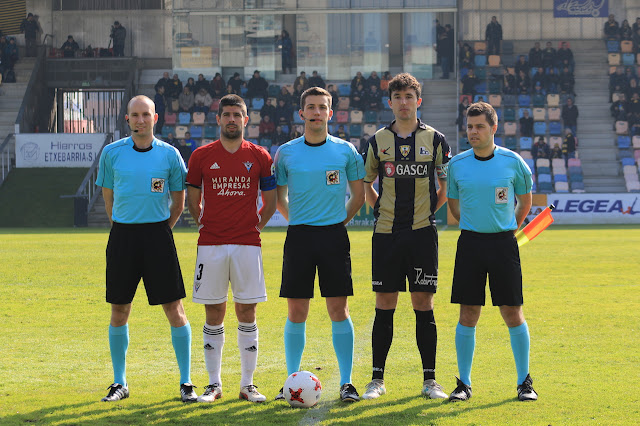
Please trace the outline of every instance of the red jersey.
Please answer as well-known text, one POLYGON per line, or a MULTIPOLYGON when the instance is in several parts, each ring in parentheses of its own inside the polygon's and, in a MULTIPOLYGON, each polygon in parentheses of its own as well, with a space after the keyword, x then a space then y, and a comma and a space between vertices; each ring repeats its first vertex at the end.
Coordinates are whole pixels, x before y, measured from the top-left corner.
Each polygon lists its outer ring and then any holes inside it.
POLYGON ((190 185, 202 188, 202 209, 200 217, 201 226, 198 245, 216 245, 231 244, 260 246, 260 233, 257 227, 260 219, 258 212, 258 195, 261 179, 273 177, 271 155, 263 148, 244 140, 240 148, 234 153, 229 153, 218 140, 195 150, 190 158, 186 182, 190 185))

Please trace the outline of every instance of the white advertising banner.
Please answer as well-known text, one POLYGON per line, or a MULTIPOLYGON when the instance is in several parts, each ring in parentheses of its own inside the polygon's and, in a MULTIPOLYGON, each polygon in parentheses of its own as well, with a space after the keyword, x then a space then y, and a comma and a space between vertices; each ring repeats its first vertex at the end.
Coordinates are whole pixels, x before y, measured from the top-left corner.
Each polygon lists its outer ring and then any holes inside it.
POLYGON ((34 134, 16 134, 16 168, 65 167, 88 168, 93 164, 105 139, 106 134, 71 134, 59 133, 47 134, 38 133, 34 134))
POLYGON ((606 194, 557 194, 547 194, 548 203, 556 206, 552 213, 554 224, 640 224, 640 194, 636 193, 606 194))

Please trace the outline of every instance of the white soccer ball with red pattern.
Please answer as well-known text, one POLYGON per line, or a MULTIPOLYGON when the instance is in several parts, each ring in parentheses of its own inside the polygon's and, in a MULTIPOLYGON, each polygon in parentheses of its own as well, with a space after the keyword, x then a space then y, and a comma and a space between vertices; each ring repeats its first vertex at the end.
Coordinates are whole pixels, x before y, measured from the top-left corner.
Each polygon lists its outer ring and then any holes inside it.
POLYGON ((285 382, 283 390, 284 397, 291 406, 297 408, 307 408, 312 407, 317 404, 321 396, 322 386, 320 380, 312 373, 308 371, 298 371, 290 375, 285 382))

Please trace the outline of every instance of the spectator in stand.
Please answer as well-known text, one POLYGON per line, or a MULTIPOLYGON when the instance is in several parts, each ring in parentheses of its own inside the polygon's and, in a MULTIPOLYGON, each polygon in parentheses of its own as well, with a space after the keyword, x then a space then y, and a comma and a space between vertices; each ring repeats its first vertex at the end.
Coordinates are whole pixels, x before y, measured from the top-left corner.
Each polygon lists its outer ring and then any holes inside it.
POLYGON ((380 84, 380 88, 382 92, 383 96, 388 96, 388 89, 389 83, 392 78, 392 77, 389 71, 385 71, 381 79, 380 84))
POLYGON ((635 112, 637 113, 630 113, 629 115, 628 122, 630 135, 633 136, 640 135, 640 112, 635 112))
MULTIPOLYGON (((195 96, 194 99, 195 104, 193 108, 194 112, 200 112, 207 113, 210 109, 211 105, 213 101, 211 97, 206 88, 201 86, 201 87, 195 96)), ((196 88, 198 87, 196 84, 196 88)))
POLYGON ((527 75, 522 69, 516 78, 517 91, 521 94, 525 94, 529 93, 531 86, 531 80, 528 74, 527 75))
POLYGON ((188 87, 191 93, 195 94, 196 93, 197 93, 195 86, 195 80, 191 77, 189 77, 185 86, 183 87, 188 87))
POLYGON ((563 157, 563 153, 561 148, 559 144, 557 143, 555 143, 551 151, 551 156, 550 154, 551 159, 553 159, 557 158, 562 159, 563 157))
POLYGON ((188 163, 193 150, 188 144, 187 146, 187 140, 185 139, 179 139, 179 145, 175 148, 177 148, 185 163, 188 167, 188 163))
POLYGON ((485 34, 485 38, 487 41, 487 53, 490 55, 494 54, 496 55, 500 55, 500 43, 502 39, 503 35, 501 26, 498 22, 496 16, 492 16, 491 21, 486 28, 485 34))
POLYGON ((66 58, 71 58, 75 57, 76 52, 80 49, 78 44, 74 39, 72 35, 68 35, 67 41, 61 46, 61 50, 63 51, 63 56, 66 58))
POLYGON ((531 85, 534 86, 539 83, 542 86, 546 85, 545 84, 546 76, 545 71, 543 67, 537 67, 536 72, 531 79, 531 85))
MULTIPOLYGON (((190 132, 186 132, 185 135, 185 140, 184 138, 185 143, 191 150, 191 152, 196 151, 194 150, 198 148, 198 144, 197 141, 192 138, 190 132)), ((185 163, 188 164, 188 162, 185 163)))
POLYGON ((550 159, 550 149, 544 137, 540 136, 535 144, 533 145, 531 153, 535 162, 539 158, 543 158, 550 159))
POLYGON ((303 91, 310 87, 308 81, 306 77, 306 73, 303 71, 301 71, 299 76, 295 79, 293 84, 294 88, 299 85, 302 87, 302 91, 303 91))
POLYGON ((178 74, 174 74, 172 80, 170 80, 165 90, 165 96, 169 99, 173 100, 178 98, 183 91, 183 87, 182 83, 179 78, 178 74))
POLYGON ((271 121, 275 122, 276 107, 273 104, 272 106, 272 102, 271 98, 267 98, 264 105, 263 106, 260 111, 260 116, 262 119, 266 116, 269 116, 271 121))
MULTIPOLYGON (((544 97, 546 93, 544 87, 543 89, 542 85, 540 81, 537 81, 534 85, 531 94, 533 96, 539 95, 544 97)), ((522 93, 525 94, 527 93, 522 93)))
POLYGON ((631 80, 636 78, 635 72, 634 68, 630 67, 626 67, 625 70, 625 81, 627 89, 628 89, 629 85, 631 80))
POLYGON ((350 107, 354 109, 364 110, 366 99, 366 93, 363 84, 359 84, 356 90, 352 90, 350 97, 350 107))
POLYGON ((118 22, 120 21, 115 21, 111 29, 110 37, 113 39, 113 55, 116 57, 124 57, 124 53, 126 36, 126 29, 118 22))
POLYGON ((362 84, 364 88, 365 81, 366 83, 365 79, 360 71, 356 72, 356 76, 352 79, 351 84, 351 92, 353 92, 357 89, 359 84, 362 84))
POLYGON ((516 79, 515 75, 511 74, 506 66, 505 68, 504 66, 503 71, 502 84, 507 86, 507 84, 511 87, 515 87, 516 85, 516 79))
POLYGON ((222 77, 220 73, 216 73, 214 77, 211 82, 210 87, 211 85, 210 93, 214 99, 215 98, 220 99, 225 94, 226 86, 222 77))
POLYGON ((279 47, 281 51, 282 66, 282 70, 283 74, 292 73, 293 53, 293 44, 289 35, 288 31, 283 29, 280 36, 277 40, 276 43, 279 47))
POLYGON ((271 119, 270 115, 265 115, 261 120, 259 126, 259 139, 267 138, 272 140, 276 128, 275 124, 271 119))
POLYGON ((610 101, 612 100, 611 95, 614 93, 625 93, 628 89, 626 77, 623 73, 623 67, 617 67, 615 72, 610 75, 609 83, 610 101))
POLYGON ((289 141, 291 137, 287 134, 283 132, 283 130, 282 126, 278 125, 276 128, 273 138, 273 144, 278 145, 278 146, 283 144, 289 141))
POLYGON ((624 19, 620 28, 620 39, 623 40, 633 40, 633 31, 627 19, 624 19))
POLYGON ((343 140, 348 141, 349 141, 349 135, 345 130, 344 125, 340 124, 338 127, 338 129, 335 134, 335 136, 343 140))
POLYGON ((2 76, 3 78, 5 72, 8 68, 8 59, 6 58, 5 51, 8 45, 8 43, 6 39, 6 36, 2 35, 1 37, 0 35, 0 84, 1 82, 2 76))
POLYGON ((466 111, 470 105, 469 100, 467 96, 463 96, 458 106, 458 115, 456 121, 457 126, 459 131, 465 131, 466 129, 465 123, 466 111))
POLYGON ((559 77, 556 73, 554 68, 550 67, 547 74, 545 76, 545 83, 544 87, 546 91, 546 93, 550 93, 555 94, 559 93, 559 77))
POLYGON ((543 53, 540 47, 540 43, 535 41, 534 47, 530 49, 529 54, 529 67, 536 68, 544 65, 542 59, 543 57, 543 53))
POLYGON ((327 88, 327 90, 330 94, 332 98, 332 109, 334 110, 336 109, 338 104, 339 98, 335 85, 331 84, 329 84, 327 88))
POLYGON ((165 89, 163 85, 157 85, 156 92, 154 98, 155 110, 158 115, 158 117, 155 128, 154 134, 161 134, 165 119, 166 103, 164 95, 165 89))
POLYGON ((175 148, 179 148, 180 144, 180 141, 173 136, 175 135, 171 132, 169 132, 167 137, 165 140, 167 143, 175 147, 175 148))
POLYGON ((277 125, 285 125, 290 126, 293 114, 293 109, 291 105, 285 104, 284 99, 280 98, 278 101, 278 106, 276 107, 275 118, 276 118, 275 123, 277 125))
POLYGON ((255 70, 252 77, 247 84, 247 92, 246 96, 248 99, 259 98, 266 99, 268 96, 268 88, 269 84, 260 74, 260 70, 255 70))
POLYGON ((565 66, 562 71, 558 78, 559 83, 559 87, 560 93, 566 94, 570 94, 575 96, 574 89, 575 80, 573 75, 570 71, 568 67, 565 66))
POLYGON ((364 87, 370 87, 375 85, 379 90, 381 81, 376 71, 372 71, 367 79, 365 85, 364 83, 364 87))
POLYGON ((573 73, 575 64, 572 50, 568 47, 567 43, 563 41, 560 48, 556 51, 556 65, 555 65, 558 69, 562 69, 564 66, 568 66, 571 73, 573 73))
POLYGON ((463 94, 469 94, 475 96, 476 92, 475 87, 480 81, 475 75, 474 69, 469 69, 468 73, 461 80, 463 86, 462 91, 463 94))
MULTIPOLYGON (((508 95, 516 95, 518 92, 517 88, 515 84, 512 85, 508 79, 505 79, 503 83, 502 92, 503 94, 508 95)), ((516 81, 514 76, 511 77, 514 77, 513 81, 515 82, 516 81)))
POLYGON ((459 51, 459 64, 460 68, 472 68, 474 65, 474 61, 475 55, 473 50, 471 46, 467 43, 463 43, 462 47, 459 51))
POLYGON ((640 17, 637 17, 636 20, 632 26, 632 30, 635 35, 640 28, 640 17))
POLYGON ((178 99, 179 103, 179 112, 186 112, 193 113, 193 108, 195 104, 195 98, 189 87, 190 86, 185 86, 182 93, 180 94, 178 99))
POLYGON ((32 57, 36 56, 37 52, 37 46, 36 44, 37 34, 39 30, 39 25, 32 13, 28 13, 27 18, 23 20, 20 26, 20 32, 24 33, 25 37, 26 49, 26 57, 32 57))
POLYGON ((630 114, 633 114, 640 113, 640 95, 638 92, 634 92, 628 104, 628 110, 630 114))
POLYGON ((240 96, 241 95, 242 87, 246 85, 246 83, 241 79, 240 75, 237 71, 227 82, 227 86, 231 86, 232 92, 232 93, 236 94, 240 96))
POLYGON ((290 135, 290 140, 292 140, 298 138, 302 136, 302 133, 297 129, 299 128, 293 128, 290 135))
POLYGON ((325 82, 315 69, 312 73, 312 76, 308 79, 308 83, 309 87, 319 87, 324 89, 326 86, 325 82))
POLYGON ((557 56, 556 51, 553 47, 551 42, 547 42, 545 48, 542 53, 542 66, 547 70, 554 66, 557 60, 557 56))
POLYGON ((517 62, 515 63, 515 67, 514 67, 516 76, 518 74, 519 74, 520 70, 522 70, 526 73, 529 73, 530 69, 530 66, 528 61, 527 60, 525 55, 520 55, 517 62))
POLYGON ((441 59, 442 74, 441 78, 445 79, 449 79, 449 73, 452 69, 454 60, 455 50, 455 37, 453 29, 449 24, 445 24, 445 30, 442 35, 437 47, 439 51, 441 59))
POLYGON ((19 53, 18 48, 15 37, 8 38, 8 43, 4 51, 4 56, 3 65, 6 61, 7 64, 5 68, 8 70, 13 70, 15 64, 19 59, 19 53))
POLYGON ((163 72, 163 77, 158 80, 154 87, 154 88, 157 92, 158 87, 162 86, 165 90, 165 94, 171 80, 170 80, 169 76, 169 72, 163 72))
POLYGON ((524 108, 523 115, 519 120, 520 128, 520 135, 523 137, 533 137, 533 132, 534 122, 532 117, 530 117, 529 110, 524 108))
POLYGON ((198 77, 197 81, 195 83, 195 88, 194 93, 200 93, 201 88, 202 89, 206 89, 205 90, 208 94, 210 90, 210 87, 209 82, 205 79, 203 74, 199 74, 198 77))
POLYGON ((607 40, 619 40, 620 34, 620 28, 613 14, 609 14, 608 20, 604 25, 604 38, 607 40))
POLYGON ((577 146, 577 142, 575 138, 570 129, 565 129, 565 136, 563 140, 562 148, 562 152, 565 159, 565 166, 568 166, 568 158, 575 158, 575 154, 577 146))
POLYGON ((304 91, 301 84, 297 84, 294 88, 294 92, 291 97, 291 105, 294 110, 299 109, 301 96, 304 91))
POLYGON ((626 97, 630 99, 632 98, 634 94, 640 94, 640 88, 638 85, 638 80, 636 78, 629 80, 629 85, 628 89, 626 93, 626 97))
POLYGON ((282 100, 284 101, 286 105, 292 105, 293 103, 293 99, 292 95, 289 91, 285 86, 282 86, 280 92, 277 97, 277 101, 278 103, 281 99, 282 100))
POLYGON ((562 108, 562 114, 563 124, 565 128, 569 128, 572 132, 572 134, 577 135, 577 122, 579 114, 578 107, 574 105, 573 98, 568 97, 566 103, 562 108))
POLYGON ((370 87, 370 89, 366 95, 365 110, 378 111, 382 110, 382 93, 377 86, 372 84, 370 87))
POLYGON ((627 117, 628 109, 628 105, 624 93, 620 93, 617 101, 613 102, 610 108, 611 116, 617 121, 626 121, 627 117))

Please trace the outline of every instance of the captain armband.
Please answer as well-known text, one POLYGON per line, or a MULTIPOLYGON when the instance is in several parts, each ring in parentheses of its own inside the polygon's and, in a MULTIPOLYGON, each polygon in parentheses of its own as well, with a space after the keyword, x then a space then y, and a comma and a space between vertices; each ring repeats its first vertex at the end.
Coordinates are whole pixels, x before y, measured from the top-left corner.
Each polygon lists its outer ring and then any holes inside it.
POLYGON ((267 191, 272 190, 276 188, 276 179, 275 174, 272 174, 272 175, 265 177, 260 178, 260 189, 263 191, 267 191))
POLYGON ((448 163, 446 164, 437 165, 436 168, 437 177, 443 179, 447 177, 448 173, 448 167, 449 167, 448 163))

